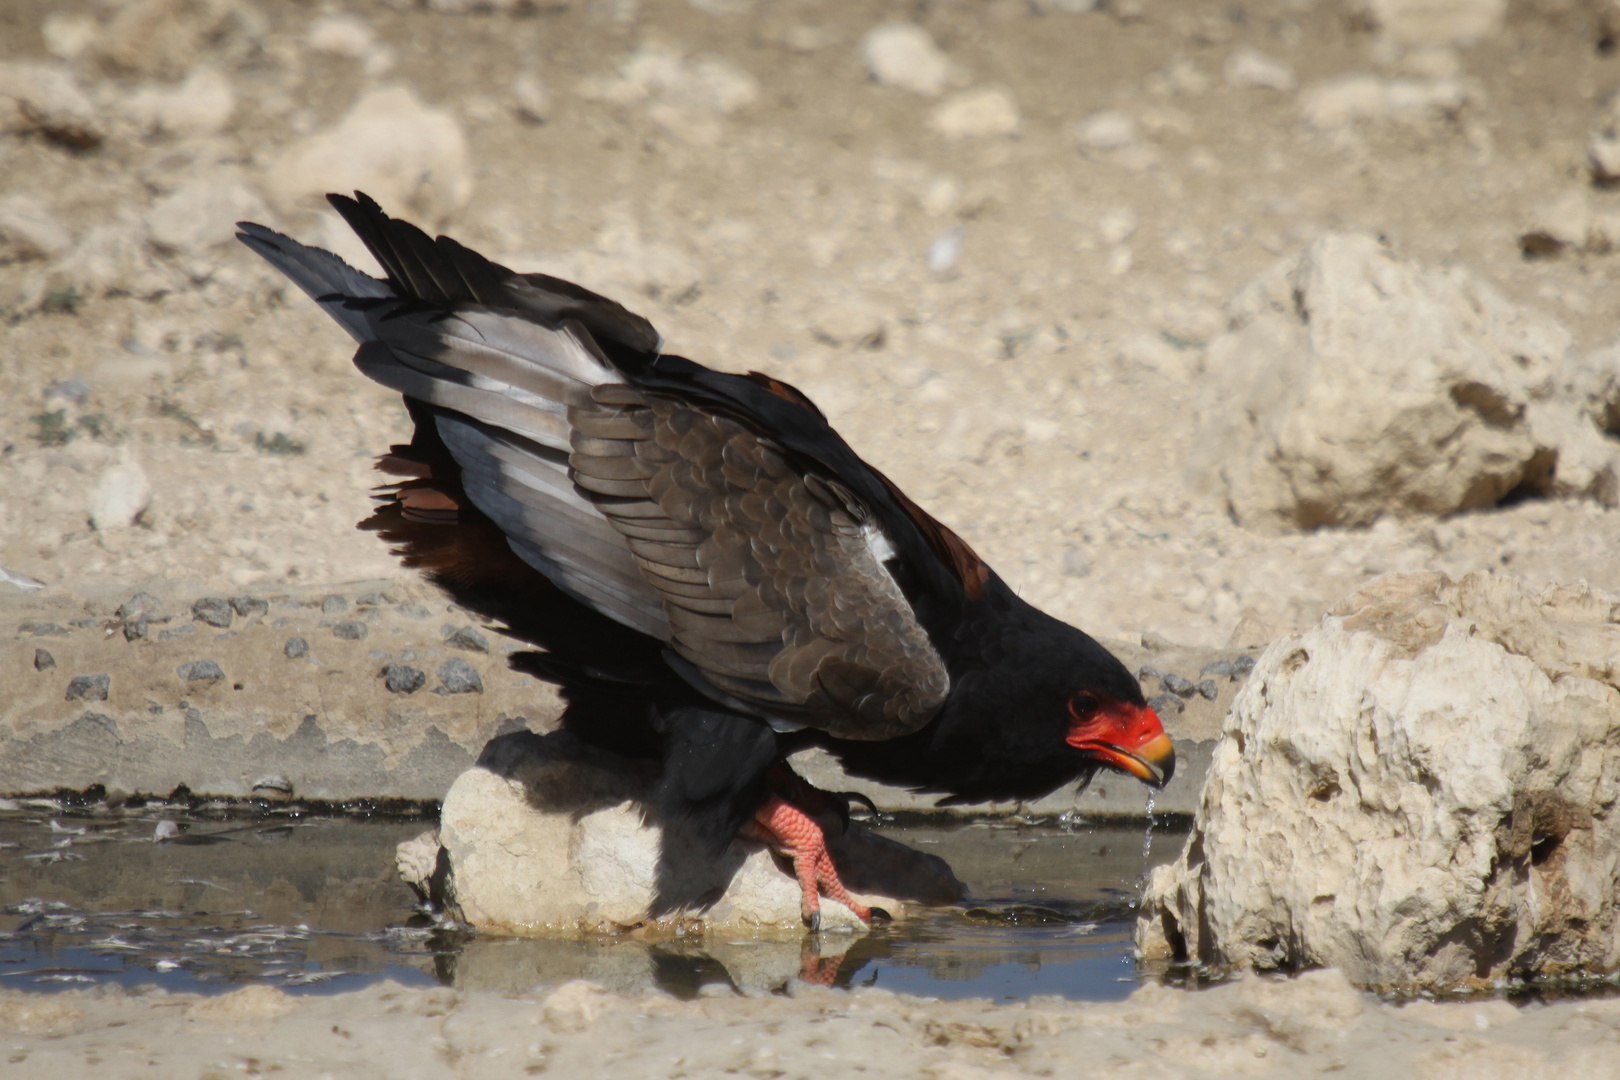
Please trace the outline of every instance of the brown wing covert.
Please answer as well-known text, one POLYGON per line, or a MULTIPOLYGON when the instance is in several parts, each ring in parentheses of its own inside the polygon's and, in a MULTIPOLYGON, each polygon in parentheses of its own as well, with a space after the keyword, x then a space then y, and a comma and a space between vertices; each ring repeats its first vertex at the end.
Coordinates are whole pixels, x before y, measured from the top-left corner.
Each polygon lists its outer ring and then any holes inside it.
POLYGON ((674 650, 723 691, 770 714, 822 728, 843 739, 886 739, 920 728, 942 704, 950 685, 944 665, 879 556, 876 530, 855 499, 836 482, 801 473, 769 439, 734 419, 622 385, 593 387, 590 402, 569 408, 573 478, 626 540, 638 564, 663 599, 674 650))

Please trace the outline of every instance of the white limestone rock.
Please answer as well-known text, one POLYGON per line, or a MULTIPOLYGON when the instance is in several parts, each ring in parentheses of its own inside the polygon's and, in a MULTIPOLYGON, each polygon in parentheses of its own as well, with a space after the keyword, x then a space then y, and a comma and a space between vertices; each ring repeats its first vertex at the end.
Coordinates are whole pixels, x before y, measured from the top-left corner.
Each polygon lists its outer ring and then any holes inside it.
POLYGON ((140 87, 121 103, 121 110, 145 133, 183 137, 215 134, 225 128, 236 110, 236 95, 230 80, 218 70, 212 67, 199 69, 183 82, 172 86, 157 84, 140 87))
POLYGON ((145 471, 137 460, 126 454, 115 464, 102 473, 90 497, 88 510, 92 527, 102 532, 128 528, 133 525, 150 505, 153 493, 151 484, 145 471))
POLYGON ((1327 233, 1262 275, 1227 302, 1228 330, 1209 345, 1202 364, 1209 396, 1189 463, 1194 483, 1225 494, 1230 509, 1245 526, 1266 530, 1367 524, 1382 516, 1440 515, 1495 504, 1521 485, 1535 493, 1564 494, 1556 469, 1562 436, 1541 434, 1529 414, 1556 396, 1559 378, 1575 362, 1571 337, 1556 321, 1512 303, 1463 268, 1430 269, 1399 257, 1370 235, 1327 233))
POLYGON ((61 65, 26 62, 0 62, 0 128, 18 131, 36 131, 53 141, 75 149, 86 149, 96 146, 105 138, 107 130, 105 120, 70 71, 61 65))
POLYGON ((410 88, 399 86, 367 92, 336 125, 301 139, 287 149, 269 171, 266 183, 271 202, 283 213, 323 208, 325 192, 363 190, 381 203, 390 214, 413 219, 428 229, 441 227, 471 199, 473 179, 466 140, 460 125, 449 111, 423 104, 410 88))
POLYGON ((1140 133, 1134 121, 1126 114, 1117 110, 1103 110, 1088 115, 1076 124, 1075 137, 1083 151, 1090 153, 1104 153, 1128 149, 1140 142, 1140 133))
POLYGON ((1290 91, 1295 87, 1296 81, 1291 68, 1284 62, 1250 47, 1241 47, 1231 52, 1224 65, 1224 75, 1228 84, 1235 87, 1290 91))
POLYGON ((106 220, 90 226, 67 253, 60 258, 53 269, 52 279, 63 287, 72 286, 83 296, 99 296, 109 292, 126 292, 132 295, 145 296, 166 287, 168 283, 154 269, 150 254, 147 230, 136 209, 125 207, 106 220))
POLYGON ((953 94, 931 111, 927 122, 931 129, 950 140, 997 137, 1015 134, 1020 126, 1020 115, 1016 98, 1010 90, 1001 86, 981 86, 953 94))
POLYGON ((1360 0, 1361 15, 1386 39, 1397 45, 1412 47, 1472 44, 1501 34, 1508 0, 1360 0))
POLYGON ((859 46, 862 60, 872 78, 885 85, 894 86, 924 96, 935 97, 960 80, 962 73, 923 27, 907 22, 891 22, 876 27, 862 38, 859 46))
POLYGON ((394 54, 389 47, 378 40, 374 30, 368 22, 354 15, 333 13, 322 16, 311 23, 304 37, 306 45, 315 52, 359 61, 366 74, 375 76, 384 74, 394 66, 394 54))
POLYGON ((175 80, 183 78, 200 60, 228 67, 260 48, 264 34, 264 19, 257 9, 243 0, 137 0, 121 7, 96 37, 94 49, 103 66, 116 74, 175 80))
MULTIPOLYGON (((1611 93, 1604 102, 1588 138, 1586 150, 1592 180, 1601 185, 1612 185, 1620 180, 1620 95, 1611 93)), ((1615 11, 1620 15, 1620 7, 1615 11)))
POLYGON ((1182 955, 1209 965, 1263 969, 1338 966, 1358 985, 1387 989, 1488 988, 1501 978, 1611 973, 1620 965, 1620 626, 1611 621, 1616 599, 1579 584, 1535 593, 1514 579, 1478 573, 1454 582, 1439 574, 1386 575, 1337 605, 1314 630, 1272 643, 1232 704, 1186 847, 1175 862, 1154 870, 1137 924, 1137 944, 1148 956, 1182 955))
MULTIPOLYGON (((665 829, 649 808, 657 777, 648 763, 628 761, 584 746, 562 732, 543 737, 522 733, 491 741, 477 765, 458 778, 444 798, 438 837, 449 865, 442 893, 451 912, 479 929, 495 933, 537 935, 620 932, 650 924, 692 927, 766 937, 802 934, 799 886, 762 844, 736 841, 717 859, 679 829, 665 829)), ((902 917, 909 903, 949 903, 961 897, 962 889, 944 862, 851 826, 845 835, 829 829, 829 848, 855 898, 902 917)), ((847 907, 823 897, 823 929, 862 930, 864 926, 847 907)), ((420 879, 430 864, 415 848, 400 859, 420 879)))
POLYGON ((62 254, 70 248, 73 242, 72 234, 46 205, 36 198, 20 194, 0 197, 0 264, 12 262, 53 258, 62 254))
POLYGON ((236 221, 265 219, 267 209, 262 199, 240 179, 227 174, 191 180, 156 202, 143 216, 150 240, 160 251, 195 254, 233 240, 236 221))
POLYGON ((1419 124, 1454 120, 1471 99, 1463 80, 1452 76, 1386 79, 1369 73, 1348 73, 1307 87, 1300 95, 1300 108, 1306 123, 1315 129, 1326 131, 1350 127, 1361 123, 1376 124, 1398 121, 1419 124))
POLYGON ((99 32, 99 27, 93 14, 79 12, 55 12, 46 16, 40 24, 41 36, 48 52, 56 58, 71 61, 83 56, 95 45, 99 32))

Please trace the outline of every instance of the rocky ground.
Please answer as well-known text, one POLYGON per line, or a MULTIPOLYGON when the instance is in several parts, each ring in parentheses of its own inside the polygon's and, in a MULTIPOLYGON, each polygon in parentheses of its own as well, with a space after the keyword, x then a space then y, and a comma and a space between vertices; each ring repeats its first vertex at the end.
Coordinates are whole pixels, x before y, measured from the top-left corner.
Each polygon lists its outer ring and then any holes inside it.
POLYGON ((522 267, 563 270, 652 316, 675 349, 724 368, 766 368, 805 387, 856 446, 983 552, 1026 595, 1098 633, 1131 639, 1147 629, 1190 644, 1223 644, 1246 613, 1267 636, 1305 626, 1362 580, 1388 569, 1511 567, 1532 582, 1614 579, 1619 514, 1594 500, 1531 500, 1442 519, 1390 512, 1370 527, 1267 534, 1235 524, 1197 432, 1200 412, 1228 407, 1235 390, 1202 351, 1225 327, 1224 300, 1325 228, 1375 233, 1424 266, 1457 265, 1566 329, 1579 358, 1615 336, 1610 220, 1620 196, 1594 184, 1586 144, 1603 147, 1615 74, 1600 9, 1578 3, 1462 4, 1433 24, 1346 3, 1138 4, 1076 14, 1086 4, 1009 2, 929 5, 575 2, 452 15, 467 4, 254 7, 231 0, 160 0, 114 5, 5 4, 0 291, 9 347, 0 374, 0 563, 10 574, 70 587, 161 579, 236 586, 357 580, 395 573, 386 551, 351 526, 367 512, 368 457, 406 432, 398 401, 351 371, 347 339, 230 239, 230 221, 247 215, 354 252, 314 195, 361 183, 402 212, 522 267), (889 19, 916 16, 932 41, 863 53, 864 34, 889 19))
MULTIPOLYGON (((1106 638, 1249 647, 1313 624, 1331 603, 1383 571, 1510 569, 1532 586, 1620 580, 1612 379, 1620 231, 1617 17, 1599 0, 1246 2, 1034 0, 946 3, 594 0, 254 5, 243 0, 5 1, 0 13, 0 508, 0 588, 85 608, 62 616, 123 626, 115 607, 144 588, 178 612, 199 598, 381 594, 432 605, 356 521, 367 514, 371 456, 409 430, 397 399, 357 376, 338 329, 230 239, 231 221, 251 217, 366 261, 317 198, 353 186, 516 267, 568 274, 650 316, 676 351, 725 369, 764 368, 805 388, 858 449, 980 550, 1028 598, 1106 638), (1350 444, 1303 445, 1347 414, 1328 396, 1278 405, 1265 391, 1264 341, 1309 340, 1323 371, 1375 401, 1399 374, 1409 326, 1442 327, 1437 352, 1463 357, 1400 388, 1434 397, 1427 424, 1389 460, 1432 460, 1451 479, 1449 503, 1399 471, 1365 470, 1353 520, 1320 516, 1310 468, 1350 444), (1334 229, 1384 240, 1347 277, 1313 240, 1334 229), (1421 307, 1384 321, 1379 281, 1451 305, 1438 323, 1421 307), (1346 340, 1398 363, 1345 369, 1346 340), (1248 482, 1268 468, 1282 475, 1257 502, 1248 482), (1356 337, 1383 324, 1397 341, 1356 337)), ((1367 1002, 1325 1043, 1282 1005, 1250 1003, 1237 990, 1147 999, 1173 1029, 1119 1037, 1118 1072, 1198 1076, 1235 1054, 1264 1074, 1369 1062, 1374 1045, 1433 1075, 1580 1069, 1585 1045, 1615 1038, 1606 1005, 1582 1005, 1443 1023, 1367 1002)), ((179 1069, 235 1068, 233 1053, 190 1000, 59 998, 63 1027, 28 1019, 47 999, 6 998, 0 1025, 17 1032, 14 1066, 59 1071, 65 1054, 111 1054, 103 1024, 135 1019, 198 1034, 165 1059, 179 1069)), ((871 1029, 944 1077, 1038 1068, 1043 1053, 1105 1064, 1072 1008, 1021 1058, 1012 1013, 906 1004, 914 1018, 871 1029)), ((750 1003, 729 1015, 749 1053, 803 1054, 822 1004, 750 1003)), ((483 1024, 532 1023, 537 1005, 445 1000, 442 1054, 481 1063, 483 1024)), ((307 608, 320 647, 407 666, 400 648, 343 638, 307 608)), ((590 1024, 539 1042, 522 1067, 598 1048, 590 1024)), ((655 1025, 730 1005, 612 1004, 655 1025)), ((13 652, 20 665, 57 646, 27 630, 13 652)), ((452 652, 416 666, 435 691, 452 652)), ((737 1068, 789 1072, 794 1066, 737 1058, 737 1068)), ((339 1006, 370 1015, 386 1007, 369 996, 339 1006)), ((356 1050, 394 1039, 384 1019, 356 1050)), ((491 661, 463 649, 492 690, 491 661)))
POLYGON ((1009 1006, 932 1002, 872 989, 838 992, 802 986, 790 997, 737 998, 727 983, 712 984, 695 1000, 614 994, 583 982, 568 983, 547 995, 408 989, 387 982, 352 995, 296 998, 262 985, 212 999, 180 994, 75 991, 47 997, 0 992, 0 1021, 10 1076, 52 1078, 88 1069, 107 1076, 175 1077, 253 1075, 376 1077, 637 1076, 847 1076, 979 1080, 1032 1076, 1176 1078, 1341 1076, 1355 1078, 1605 1078, 1613 1075, 1613 1046, 1620 1033, 1620 1002, 1596 1000, 1517 1009, 1504 1002, 1394 1006, 1355 991, 1333 970, 1286 980, 1249 979, 1199 994, 1146 985, 1125 1002, 1075 1007, 1054 999, 1009 1006))

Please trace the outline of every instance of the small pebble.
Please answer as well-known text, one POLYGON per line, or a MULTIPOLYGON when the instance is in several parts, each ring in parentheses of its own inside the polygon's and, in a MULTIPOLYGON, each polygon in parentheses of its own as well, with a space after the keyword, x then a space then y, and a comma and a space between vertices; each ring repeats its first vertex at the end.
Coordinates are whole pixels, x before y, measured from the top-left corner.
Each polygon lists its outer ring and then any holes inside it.
POLYGON ((18 626, 18 633, 29 633, 36 637, 41 636, 68 636, 70 631, 66 628, 54 623, 24 622, 18 626))
POLYGON ((1233 661, 1233 678, 1241 678, 1247 676, 1255 665, 1255 661, 1253 657, 1245 656, 1240 656, 1233 661))
POLYGON ((945 273, 955 266, 961 253, 964 232, 960 225, 952 225, 936 235, 930 245, 927 255, 927 265, 932 272, 945 273))
POLYGON ((284 648, 284 655, 290 659, 297 659, 307 656, 309 649, 307 642, 304 638, 296 636, 288 639, 284 648))
POLYGON ((127 641, 133 641, 146 638, 149 632, 149 624, 147 616, 143 614, 135 618, 125 620, 123 624, 123 632, 127 641))
POLYGON ((425 685, 426 677, 425 673, 417 668, 397 663, 389 663, 382 670, 386 687, 390 692, 408 694, 413 693, 425 685))
POLYGON ((1292 70, 1284 62, 1248 47, 1236 49, 1228 58, 1224 66, 1224 75, 1229 85, 1236 87, 1249 87, 1279 91, 1291 91, 1296 84, 1292 70))
POLYGON ((104 701, 108 699, 110 684, 110 676, 102 673, 92 675, 77 675, 71 679, 65 695, 65 700, 104 701))
POLYGON ((861 58, 871 76, 880 83, 901 88, 924 96, 937 96, 948 86, 953 76, 953 65, 926 29, 913 23, 891 22, 869 31, 860 42, 861 58))
POLYGON ((438 676, 444 685, 443 690, 448 693, 455 694, 474 692, 483 694, 484 688, 481 678, 476 669, 464 659, 458 657, 448 660, 438 668, 438 676))
POLYGON ((401 652, 399 658, 402 661, 415 661, 417 658, 416 650, 408 649, 401 652))
POLYGON ((1235 666, 1232 660, 1216 660, 1204 666, 1200 673, 1200 678, 1211 677, 1228 677, 1235 674, 1235 666))
POLYGON ((1081 578, 1089 576, 1092 572, 1092 566, 1077 547, 1070 547, 1065 550, 1062 560, 1061 569, 1063 574, 1070 577, 1081 578))
POLYGON ((407 603, 399 606, 398 611, 401 615, 414 620, 420 620, 428 618, 430 613, 426 607, 418 603, 407 603))
POLYGON ((245 618, 257 615, 267 615, 269 610, 268 601, 247 596, 231 597, 229 604, 236 614, 245 618))
POLYGON ((332 629, 335 637, 345 640, 362 640, 366 638, 369 632, 367 625, 361 621, 346 621, 335 624, 332 629))
POLYGON ((1140 681, 1145 681, 1150 678, 1158 680, 1162 682, 1164 678, 1163 673, 1153 666, 1145 665, 1139 669, 1137 676, 1140 681))
POLYGON ((87 383, 80 375, 54 383, 47 387, 45 394, 47 401, 53 398, 60 398, 71 402, 76 406, 82 406, 88 398, 90 392, 87 383))
POLYGON ((222 679, 225 675, 219 665, 214 660, 199 660, 180 665, 176 670, 179 677, 186 682, 193 682, 222 679))
POLYGON ((1196 692, 1211 701, 1216 700, 1219 692, 1217 685, 1213 679, 1203 679, 1195 685, 1196 692))
POLYGON ((1076 124, 1075 135, 1082 149, 1095 152, 1106 152, 1118 150, 1135 145, 1140 140, 1136 123, 1127 115, 1116 110, 1105 110, 1091 114, 1076 124))
POLYGON ((451 647, 479 652, 488 653, 490 648, 488 641, 484 636, 469 626, 463 626, 459 628, 445 627, 448 632, 444 634, 445 644, 451 647))
POLYGON ((192 606, 192 613, 196 619, 221 629, 229 628, 233 619, 232 605, 225 599, 218 597, 206 597, 196 601, 192 606))
POLYGON ((1140 638, 1142 647, 1154 652, 1163 651, 1174 647, 1173 643, 1162 635, 1154 631, 1145 631, 1140 638))
POLYGON ((1160 679, 1166 689, 1182 698, 1190 697, 1195 691, 1194 683, 1184 677, 1174 673, 1167 673, 1160 679))
POLYGON ((36 648, 34 658, 34 666, 37 672, 56 668, 57 664, 52 654, 47 650, 40 648, 36 648))
POLYGON ((1178 714, 1185 711, 1185 704, 1179 697, 1169 693, 1162 693, 1148 700, 1148 706, 1157 713, 1162 713, 1171 708, 1178 714))
POLYGON ((324 614, 335 614, 344 613, 349 610, 348 601, 341 595, 332 594, 325 597, 321 604, 321 609, 324 614))
POLYGON ((174 629, 162 631, 158 636, 159 640, 171 640, 181 638, 196 633, 197 629, 194 623, 184 625, 174 629))
POLYGON ((383 660, 389 660, 393 657, 386 651, 378 649, 372 649, 367 653, 372 659, 383 660))
POLYGON ((127 620, 144 616, 153 616, 161 614, 162 604, 156 597, 149 593, 142 592, 137 594, 123 604, 116 613, 121 620, 127 620))
POLYGON ((386 601, 379 593, 373 592, 368 592, 357 598, 356 603, 359 606, 369 606, 373 607, 382 606, 386 601))

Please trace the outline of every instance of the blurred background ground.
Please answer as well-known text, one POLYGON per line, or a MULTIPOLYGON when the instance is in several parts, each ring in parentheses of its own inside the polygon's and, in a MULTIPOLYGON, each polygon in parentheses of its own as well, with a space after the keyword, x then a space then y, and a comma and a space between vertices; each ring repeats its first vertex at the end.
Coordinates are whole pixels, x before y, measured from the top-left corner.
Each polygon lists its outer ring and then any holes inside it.
POLYGON ((398 398, 358 376, 339 329, 230 238, 232 220, 250 217, 367 261, 320 208, 319 192, 365 185, 386 207, 514 266, 567 274, 649 316, 674 350, 723 369, 765 369, 806 389, 858 451, 980 550, 1029 599, 1101 636, 1248 645, 1305 625, 1363 580, 1387 570, 1509 568, 1532 583, 1617 580, 1620 514, 1597 499, 1521 498, 1451 516, 1387 514, 1369 526, 1266 533, 1237 524, 1200 435, 1199 415, 1241 407, 1204 349, 1227 325, 1224 300, 1327 229, 1367 232, 1424 266, 1461 268, 1567 330, 1577 359, 1615 338, 1617 267, 1606 220, 1620 205, 1592 160, 1620 74, 1605 6, 1584 0, 1490 2, 1087 0, 910 3, 641 0, 248 4, 239 0, 137 0, 133 3, 0 2, 0 472, 0 568, 81 593, 117 583, 250 589, 346 582, 399 573, 383 546, 352 526, 369 511, 370 457, 409 432, 398 398))

